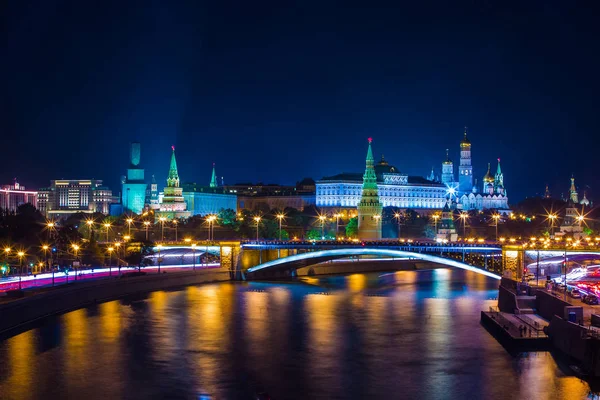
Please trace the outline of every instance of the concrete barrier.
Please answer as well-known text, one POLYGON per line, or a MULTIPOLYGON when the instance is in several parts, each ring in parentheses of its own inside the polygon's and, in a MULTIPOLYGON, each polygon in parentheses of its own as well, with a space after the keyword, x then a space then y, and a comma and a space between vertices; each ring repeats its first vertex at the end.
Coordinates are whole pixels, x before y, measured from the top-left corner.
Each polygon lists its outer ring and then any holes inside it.
POLYGON ((112 300, 129 295, 204 283, 231 280, 229 271, 218 270, 200 270, 193 272, 175 272, 160 274, 151 274, 143 276, 102 280, 89 282, 80 282, 58 287, 51 290, 9 302, 0 305, 0 334, 6 335, 44 317, 63 313, 87 306, 91 304, 112 300))

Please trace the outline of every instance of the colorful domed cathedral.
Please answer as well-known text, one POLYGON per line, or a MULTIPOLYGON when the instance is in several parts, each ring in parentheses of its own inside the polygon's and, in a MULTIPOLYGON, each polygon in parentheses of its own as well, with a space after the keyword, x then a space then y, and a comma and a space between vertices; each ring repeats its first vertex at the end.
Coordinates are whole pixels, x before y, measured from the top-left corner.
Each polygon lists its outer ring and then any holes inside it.
POLYGON ((473 171, 471 155, 471 143, 467 135, 467 128, 465 127, 463 139, 460 143, 460 153, 459 176, 458 183, 454 179, 453 171, 447 165, 452 165, 447 153, 446 161, 442 162, 442 180, 448 187, 453 188, 458 192, 457 196, 458 200, 457 208, 464 210, 474 210, 495 209, 502 214, 506 214, 510 213, 507 194, 504 185, 504 180, 499 158, 498 161, 495 175, 491 175, 491 164, 488 163, 488 169, 482 180, 481 192, 477 186, 477 182, 473 180, 473 171))

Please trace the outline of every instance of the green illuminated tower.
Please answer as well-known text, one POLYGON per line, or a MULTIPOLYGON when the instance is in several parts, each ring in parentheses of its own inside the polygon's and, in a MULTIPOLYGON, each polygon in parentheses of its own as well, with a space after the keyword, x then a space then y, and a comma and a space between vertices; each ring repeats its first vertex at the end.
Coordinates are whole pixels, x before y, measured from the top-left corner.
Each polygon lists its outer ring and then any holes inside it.
POLYGON ((374 167, 374 160, 371 147, 372 138, 368 138, 369 143, 366 161, 366 168, 363 177, 363 182, 361 199, 358 205, 358 234, 359 238, 368 240, 381 239, 381 219, 383 206, 379 200, 378 193, 377 178, 374 167))
POLYGON ((215 163, 213 163, 212 173, 210 185, 211 188, 215 188, 218 186, 217 181, 215 169, 215 163))
POLYGON ((167 185, 164 189, 162 199, 159 205, 159 210, 155 213, 155 217, 158 221, 162 216, 168 219, 179 218, 186 218, 190 216, 190 212, 186 210, 186 205, 180 184, 175 154, 175 149, 173 145, 169 171, 167 181, 167 185))

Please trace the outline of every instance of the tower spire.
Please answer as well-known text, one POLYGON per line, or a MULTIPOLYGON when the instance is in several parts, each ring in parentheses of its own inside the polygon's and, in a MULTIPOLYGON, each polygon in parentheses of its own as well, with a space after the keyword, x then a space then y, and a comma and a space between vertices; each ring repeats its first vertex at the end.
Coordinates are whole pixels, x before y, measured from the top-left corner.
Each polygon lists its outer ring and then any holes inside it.
POLYGON ((575 179, 573 175, 572 174, 571 180, 571 184, 569 192, 570 192, 570 200, 574 203, 578 203, 578 195, 575 184, 575 179))
POLYGON ((218 186, 217 181, 215 169, 215 164, 213 161, 212 171, 212 175, 210 185, 211 188, 214 188, 218 186))
POLYGON ((373 139, 369 137, 365 172, 363 176, 363 181, 361 197, 358 207, 358 233, 360 238, 367 239, 381 239, 381 219, 383 206, 379 200, 378 192, 377 177, 375 172, 373 155, 371 145, 373 139))
POLYGON ((171 145, 172 149, 172 152, 169 171, 167 181, 167 186, 174 187, 179 187, 179 179, 176 159, 175 152, 175 147, 171 145))

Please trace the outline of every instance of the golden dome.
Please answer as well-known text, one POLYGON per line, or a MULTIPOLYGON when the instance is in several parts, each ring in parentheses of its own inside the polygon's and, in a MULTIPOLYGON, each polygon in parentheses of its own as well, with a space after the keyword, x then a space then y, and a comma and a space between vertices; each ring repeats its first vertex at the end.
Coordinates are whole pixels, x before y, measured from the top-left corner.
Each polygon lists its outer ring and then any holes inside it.
POLYGON ((490 163, 488 163, 488 168, 487 172, 483 178, 483 180, 484 184, 489 183, 494 183, 494 177, 491 175, 490 170, 490 163))

